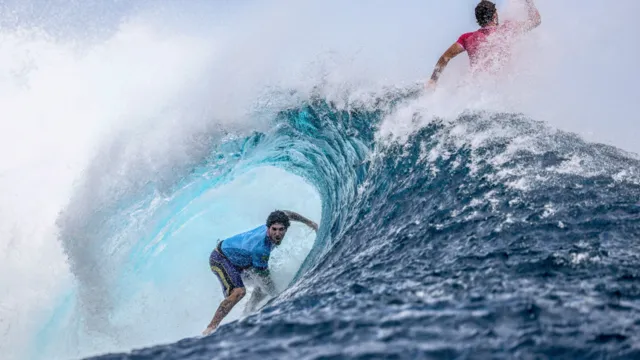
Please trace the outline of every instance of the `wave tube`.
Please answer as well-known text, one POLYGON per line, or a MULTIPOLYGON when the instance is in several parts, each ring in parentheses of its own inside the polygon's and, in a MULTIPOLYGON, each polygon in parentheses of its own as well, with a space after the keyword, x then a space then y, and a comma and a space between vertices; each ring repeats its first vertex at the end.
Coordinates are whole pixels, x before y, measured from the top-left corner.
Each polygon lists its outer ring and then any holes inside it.
MULTIPOLYGON (((546 356, 584 357, 614 353, 630 357, 637 355, 639 281, 636 265, 639 254, 631 244, 640 237, 640 161, 637 156, 605 145, 585 142, 575 135, 551 129, 541 123, 515 113, 468 112, 451 121, 428 117, 410 93, 391 93, 367 103, 352 103, 345 109, 320 98, 279 113, 280 129, 259 143, 269 149, 255 160, 270 158, 285 170, 296 173, 314 184, 322 201, 322 228, 305 262, 288 288, 261 310, 219 328, 211 337, 185 339, 174 343, 135 350, 135 357, 231 358, 338 357, 408 358, 457 357, 527 354, 546 356), (399 139, 376 130, 399 118, 420 128, 399 139)), ((127 358, 128 354, 110 354, 109 359, 127 358)))
MULTIPOLYGON (((281 112, 275 120, 273 133, 258 133, 242 138, 228 137, 212 145, 211 153, 199 165, 189 170, 173 184, 132 181, 110 180, 111 190, 98 192, 92 175, 60 218, 61 237, 75 278, 74 287, 62 301, 46 326, 37 336, 37 353, 43 355, 80 356, 147 345, 198 334, 210 319, 222 298, 217 281, 208 268, 208 256, 218 240, 263 223, 268 213, 277 208, 294 210, 320 223, 324 222, 325 216, 335 217, 347 210, 334 207, 353 196, 366 146, 360 139, 340 136, 349 114, 331 115, 335 110, 326 105, 281 112), (323 111, 332 117, 318 120, 318 111, 323 111), (338 177, 345 174, 345 167, 350 177, 337 181, 338 177)), ((308 268, 325 248, 323 239, 302 225, 294 223, 281 247, 275 251, 270 262, 278 289, 285 290, 305 260, 308 268)), ((238 317, 246 300, 242 301, 225 322, 238 317)))

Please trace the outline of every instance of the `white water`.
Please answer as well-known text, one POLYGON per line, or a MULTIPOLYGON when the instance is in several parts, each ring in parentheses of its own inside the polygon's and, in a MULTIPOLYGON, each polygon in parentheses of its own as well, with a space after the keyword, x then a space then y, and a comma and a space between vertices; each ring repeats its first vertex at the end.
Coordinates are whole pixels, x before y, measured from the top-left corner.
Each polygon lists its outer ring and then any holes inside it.
MULTIPOLYGON (((237 131, 247 128, 263 128, 265 124, 248 123, 243 116, 265 84, 308 89, 321 76, 335 87, 378 88, 380 84, 405 84, 428 78, 439 54, 464 31, 474 30, 472 3, 408 0, 398 4, 380 0, 348 3, 330 0, 313 2, 276 1, 244 4, 233 16, 235 21, 217 22, 213 4, 206 13, 200 8, 149 5, 136 11, 135 16, 121 22, 119 17, 106 22, 106 35, 96 38, 85 37, 85 28, 68 29, 59 37, 35 30, 33 19, 25 29, 5 28, 0 31, 0 220, 0 350, 8 358, 20 358, 57 295, 72 279, 57 236, 56 217, 77 192, 75 183, 97 178, 95 191, 107 193, 113 181, 131 181, 171 175, 173 165, 190 160, 200 149, 192 134, 217 126, 237 131), (118 177, 120 170, 127 174, 142 167, 144 174, 118 177), (102 163, 91 162, 99 151, 102 163), (113 154, 104 151, 116 148, 113 154)), ((640 133, 636 84, 640 76, 635 60, 640 52, 640 43, 634 40, 640 29, 635 20, 640 4, 635 1, 598 2, 538 0, 544 23, 524 43, 520 62, 526 70, 514 76, 507 94, 482 94, 480 103, 524 112, 555 127, 577 132, 592 140, 605 142, 640 153, 636 134, 640 133)), ((437 106, 434 112, 451 116, 476 103, 473 98, 453 99, 446 95, 466 70, 466 58, 462 56, 451 64, 442 80, 443 89, 426 103, 437 106)), ((80 4, 59 3, 59 7, 82 8, 85 16, 103 17, 101 9, 87 10, 80 4)), ((392 124, 392 132, 403 124, 392 124)), ((201 327, 194 322, 188 330, 201 327)))

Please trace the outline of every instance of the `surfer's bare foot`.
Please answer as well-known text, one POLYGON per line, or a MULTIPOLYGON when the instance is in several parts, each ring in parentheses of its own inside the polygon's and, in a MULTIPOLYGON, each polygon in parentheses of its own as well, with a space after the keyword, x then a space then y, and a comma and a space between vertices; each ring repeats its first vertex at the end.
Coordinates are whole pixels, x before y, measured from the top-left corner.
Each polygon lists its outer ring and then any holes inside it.
POLYGON ((215 329, 217 328, 213 327, 210 326, 206 328, 202 333, 203 336, 206 336, 210 334, 215 331, 215 329))

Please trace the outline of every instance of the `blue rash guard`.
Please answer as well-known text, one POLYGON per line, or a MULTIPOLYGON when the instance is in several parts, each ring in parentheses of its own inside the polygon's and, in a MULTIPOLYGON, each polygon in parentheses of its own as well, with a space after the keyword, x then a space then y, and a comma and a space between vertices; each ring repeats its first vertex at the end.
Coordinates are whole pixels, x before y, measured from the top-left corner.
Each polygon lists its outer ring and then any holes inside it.
POLYGON ((252 267, 258 270, 266 270, 268 267, 268 263, 273 244, 267 236, 267 229, 266 225, 262 225, 254 229, 231 237, 223 240, 220 247, 224 256, 235 266, 242 269, 247 269, 252 267))

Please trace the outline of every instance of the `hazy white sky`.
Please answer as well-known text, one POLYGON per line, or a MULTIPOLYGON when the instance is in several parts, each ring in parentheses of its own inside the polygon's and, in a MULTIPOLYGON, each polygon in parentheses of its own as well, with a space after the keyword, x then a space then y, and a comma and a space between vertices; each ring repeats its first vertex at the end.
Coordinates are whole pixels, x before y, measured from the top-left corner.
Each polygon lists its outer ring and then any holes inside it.
MULTIPOLYGON (((476 28, 473 11, 477 0, 442 1, 438 0, 325 0, 309 1, 279 0, 214 1, 196 0, 188 1, 52 0, 12 1, 0 1, 0 22, 5 25, 39 26, 67 38, 81 38, 96 34, 107 37, 122 30, 117 26, 123 21, 143 22, 153 27, 154 31, 200 37, 215 44, 219 51, 216 66, 223 70, 216 78, 219 84, 246 88, 246 82, 278 83, 283 84, 302 79, 312 63, 334 62, 343 64, 341 75, 346 83, 365 78, 392 83, 416 81, 428 77, 438 56, 462 33, 476 28)), ((530 72, 521 82, 529 100, 522 104, 522 111, 561 129, 576 131, 588 139, 616 145, 640 153, 639 135, 637 82, 640 78, 640 72, 635 60, 640 53, 640 42, 636 40, 640 30, 636 17, 640 10, 640 0, 599 1, 569 0, 535 0, 543 17, 543 24, 527 37, 522 72, 530 72)), ((453 61, 443 80, 466 67, 467 58, 463 55, 453 61)), ((522 0, 497 0, 500 11, 519 4, 522 0)))

